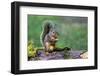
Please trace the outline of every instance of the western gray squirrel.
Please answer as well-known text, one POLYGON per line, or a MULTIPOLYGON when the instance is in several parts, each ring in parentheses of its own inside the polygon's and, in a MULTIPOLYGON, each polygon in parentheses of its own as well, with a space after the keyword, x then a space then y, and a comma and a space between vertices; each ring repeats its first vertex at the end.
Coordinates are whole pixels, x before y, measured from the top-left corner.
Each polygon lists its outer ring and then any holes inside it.
POLYGON ((45 52, 50 53, 48 52, 53 52, 54 48, 55 50, 56 43, 58 40, 58 34, 56 30, 55 29, 55 23, 54 23, 51 21, 45 21, 43 24, 43 30, 41 36, 41 41, 44 48, 45 52))

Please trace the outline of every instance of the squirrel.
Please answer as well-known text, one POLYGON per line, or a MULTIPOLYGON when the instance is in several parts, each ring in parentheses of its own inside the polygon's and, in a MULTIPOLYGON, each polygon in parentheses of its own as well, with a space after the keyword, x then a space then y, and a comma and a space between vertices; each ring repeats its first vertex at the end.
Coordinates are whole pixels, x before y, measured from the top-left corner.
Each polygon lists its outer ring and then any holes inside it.
POLYGON ((48 56, 49 53, 52 53, 56 46, 56 42, 58 41, 58 34, 54 27, 55 25, 53 22, 49 21, 45 21, 43 24, 43 31, 41 35, 41 40, 42 44, 44 47, 45 52, 48 56))

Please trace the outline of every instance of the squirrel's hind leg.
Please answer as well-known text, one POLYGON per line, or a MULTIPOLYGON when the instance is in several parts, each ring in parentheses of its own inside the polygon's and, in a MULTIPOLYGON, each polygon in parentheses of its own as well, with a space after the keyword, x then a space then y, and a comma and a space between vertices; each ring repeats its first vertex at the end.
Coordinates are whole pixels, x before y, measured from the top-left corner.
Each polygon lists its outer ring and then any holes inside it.
POLYGON ((49 53, 49 47, 50 45, 47 41, 45 44, 45 53, 48 57, 49 53))

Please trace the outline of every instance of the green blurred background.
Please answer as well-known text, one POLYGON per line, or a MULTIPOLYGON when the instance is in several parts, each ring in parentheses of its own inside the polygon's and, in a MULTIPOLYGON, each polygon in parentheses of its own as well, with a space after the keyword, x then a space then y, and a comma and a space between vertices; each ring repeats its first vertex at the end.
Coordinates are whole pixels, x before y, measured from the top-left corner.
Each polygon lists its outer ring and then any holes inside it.
POLYGON ((28 41, 31 40, 34 42, 35 47, 42 47, 41 41, 40 40, 40 36, 43 29, 42 26, 43 28, 43 23, 45 20, 49 20, 56 24, 56 26, 55 26, 57 31, 59 34, 58 38, 59 38, 58 42, 57 43, 57 47, 70 47, 71 49, 78 50, 87 50, 87 41, 88 43, 87 39, 88 29, 87 31, 88 27, 87 28, 88 24, 88 18, 86 17, 81 17, 65 16, 51 16, 35 15, 28 15, 28 41))

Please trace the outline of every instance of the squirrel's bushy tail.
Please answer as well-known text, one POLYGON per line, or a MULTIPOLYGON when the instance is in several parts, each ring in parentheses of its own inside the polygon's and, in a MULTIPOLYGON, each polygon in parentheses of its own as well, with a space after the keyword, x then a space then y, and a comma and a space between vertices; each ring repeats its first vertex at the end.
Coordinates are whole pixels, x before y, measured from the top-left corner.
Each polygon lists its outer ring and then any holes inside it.
POLYGON ((50 21, 44 21, 42 27, 43 31, 42 29, 41 37, 40 35, 42 46, 44 41, 45 36, 49 33, 51 28, 53 28, 53 23, 50 21))

